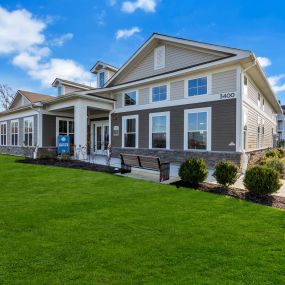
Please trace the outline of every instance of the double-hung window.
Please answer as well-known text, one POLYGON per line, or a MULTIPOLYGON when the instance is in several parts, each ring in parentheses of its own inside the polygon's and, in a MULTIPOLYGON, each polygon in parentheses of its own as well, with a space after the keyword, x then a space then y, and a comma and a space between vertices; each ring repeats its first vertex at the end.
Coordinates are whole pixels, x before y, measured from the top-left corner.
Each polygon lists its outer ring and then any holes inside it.
POLYGON ((33 146, 33 128, 34 122, 33 117, 29 117, 24 119, 24 145, 27 146, 33 146))
POLYGON ((167 100, 167 85, 163 85, 161 86, 157 86, 152 88, 152 102, 157 102, 167 100))
POLYGON ((122 141, 122 146, 124 147, 133 148, 137 148, 138 146, 138 115, 134 115, 130 116, 126 116, 122 117, 122 124, 123 128, 122 141))
POLYGON ((105 72, 100 72, 99 75, 99 88, 103 88, 105 83, 105 72))
POLYGON ((208 82, 207 77, 199 77, 201 78, 192 79, 188 80, 188 87, 187 85, 188 91, 188 96, 194 96, 203 95, 207 95, 208 91, 208 82))
POLYGON ((161 113, 153 113, 149 115, 149 147, 152 148, 156 148, 169 149, 170 145, 170 121, 169 116, 170 118, 169 112, 165 112, 161 113))
POLYGON ((184 127, 185 132, 184 137, 184 148, 190 150, 211 150, 211 108, 203 108, 201 109, 195 109, 185 110, 184 127))
POLYGON ((11 121, 11 145, 14 146, 18 146, 19 144, 19 122, 18 120, 15 120, 11 121))
POLYGON ((1 124, 0 122, 0 145, 2 146, 6 146, 7 144, 7 124, 6 122, 2 122, 1 124))
POLYGON ((137 103, 137 92, 135 91, 130 91, 132 92, 128 92, 124 93, 124 106, 129 106, 138 104, 137 103))

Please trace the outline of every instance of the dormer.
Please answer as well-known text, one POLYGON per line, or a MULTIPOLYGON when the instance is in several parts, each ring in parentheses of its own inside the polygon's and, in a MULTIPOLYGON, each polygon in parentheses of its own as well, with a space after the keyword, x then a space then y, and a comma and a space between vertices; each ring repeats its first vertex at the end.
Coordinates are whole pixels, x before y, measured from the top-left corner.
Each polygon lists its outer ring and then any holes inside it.
POLYGON ((91 70, 92 73, 96 74, 97 78, 97 87, 99 88, 103 88, 105 84, 118 70, 119 69, 115 67, 106 63, 99 61, 98 61, 91 70))
POLYGON ((56 78, 52 84, 53 88, 54 86, 56 91, 56 96, 60 96, 78 91, 84 91, 92 89, 92 87, 87 85, 74 82, 58 78, 56 78))

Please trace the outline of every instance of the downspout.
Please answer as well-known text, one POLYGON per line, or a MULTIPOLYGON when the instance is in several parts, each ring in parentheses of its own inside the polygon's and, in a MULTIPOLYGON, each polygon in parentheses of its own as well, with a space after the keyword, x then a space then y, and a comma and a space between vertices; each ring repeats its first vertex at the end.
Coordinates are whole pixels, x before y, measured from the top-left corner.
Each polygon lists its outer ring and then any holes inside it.
MULTIPOLYGON (((244 120, 243 111, 243 100, 244 90, 244 86, 243 81, 244 83, 244 77, 247 71, 253 67, 256 66, 257 62, 257 60, 255 56, 253 54, 254 60, 253 64, 247 67, 246 69, 242 70, 241 75, 242 75, 240 84, 241 88, 241 99, 240 103, 241 117, 241 124, 240 129, 242 141, 241 139, 241 145, 243 145, 244 138, 243 127, 243 118, 244 120)), ((244 148, 242 146, 242 174, 245 174, 248 164, 248 157, 246 153, 244 148)))

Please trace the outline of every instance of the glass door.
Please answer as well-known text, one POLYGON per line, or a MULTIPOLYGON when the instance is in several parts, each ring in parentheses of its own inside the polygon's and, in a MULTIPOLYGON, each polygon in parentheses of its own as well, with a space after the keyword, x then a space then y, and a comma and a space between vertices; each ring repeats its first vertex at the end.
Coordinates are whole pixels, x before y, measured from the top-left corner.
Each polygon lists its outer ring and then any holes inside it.
POLYGON ((109 122, 107 121, 100 121, 96 122, 91 123, 91 138, 92 150, 93 154, 105 154, 109 144, 109 122))

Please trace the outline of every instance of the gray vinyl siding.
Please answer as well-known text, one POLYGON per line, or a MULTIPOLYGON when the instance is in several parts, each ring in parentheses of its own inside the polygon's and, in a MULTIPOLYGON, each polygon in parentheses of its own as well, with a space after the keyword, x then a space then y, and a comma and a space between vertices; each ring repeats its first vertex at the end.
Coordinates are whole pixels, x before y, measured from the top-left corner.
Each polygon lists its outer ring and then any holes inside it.
POLYGON ((256 112, 257 111, 251 108, 248 108, 248 118, 247 139, 247 150, 254 150, 260 148, 265 148, 272 147, 273 145, 272 129, 275 130, 276 126, 275 124, 274 124, 269 120, 260 114, 256 112), (259 143, 259 145, 257 140, 258 138, 258 118, 260 118, 261 122, 261 127, 262 125, 262 120, 264 120, 264 140, 262 137, 262 129, 260 133, 259 143))
POLYGON ((43 136, 42 141, 43 147, 52 147, 56 146, 56 116, 47 115, 43 115, 42 122, 43 133, 42 131, 43 136))
POLYGON ((212 94, 217 94, 227 92, 235 92, 237 89, 237 70, 235 69, 231 70, 212 74, 212 94))
POLYGON ((143 89, 139 89, 138 92, 138 104, 141 105, 149 104, 150 88, 145 88, 143 89))
POLYGON ((115 94, 115 98, 116 102, 115 104, 116 108, 120 108, 123 107, 122 102, 122 93, 118 93, 120 94, 115 94))
POLYGON ((184 80, 179 80, 181 81, 171 82, 170 85, 170 100, 176 100, 183 99, 184 97, 184 80))
POLYGON ((149 53, 137 63, 127 69, 120 75, 116 78, 112 85, 120 84, 140 79, 146 77, 158 75, 167 72, 194 65, 203 63, 225 57, 228 55, 220 53, 222 54, 220 55, 203 52, 174 45, 166 44, 165 47, 165 68, 154 70, 154 49, 149 53))
POLYGON ((23 146, 24 142, 24 119, 27 118, 33 117, 34 119, 34 127, 33 132, 34 146, 36 146, 38 141, 38 115, 33 115, 31 116, 17 118, 10 120, 0 120, 0 122, 7 122, 7 145, 10 146, 11 144, 11 121, 18 120, 19 122, 19 130, 18 135, 19 133, 18 142, 18 146, 23 146))
POLYGON ((230 142, 236 142, 236 99, 231 100, 217 101, 211 102, 185 105, 144 110, 129 112, 112 114, 111 125, 111 130, 115 126, 119 126, 119 136, 114 136, 112 131, 112 147, 122 147, 122 117, 130 115, 139 115, 139 148, 149 148, 149 114, 152 113, 170 111, 170 148, 173 150, 183 150, 184 146, 184 110, 197 108, 212 107, 212 151, 235 151, 235 147, 229 145, 230 142))

